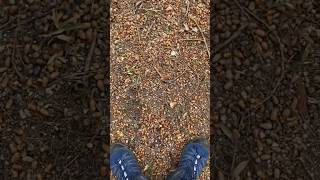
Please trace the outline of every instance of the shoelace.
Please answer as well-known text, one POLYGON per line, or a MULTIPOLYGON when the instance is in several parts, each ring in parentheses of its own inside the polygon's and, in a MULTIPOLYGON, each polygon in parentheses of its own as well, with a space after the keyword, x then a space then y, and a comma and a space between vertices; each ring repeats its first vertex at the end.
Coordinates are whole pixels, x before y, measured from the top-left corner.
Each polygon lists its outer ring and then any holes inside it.
POLYGON ((196 158, 194 164, 194 170, 193 168, 194 172, 194 176, 198 176, 197 175, 198 166, 197 168, 198 164, 198 160, 202 157, 199 155, 200 154, 196 155, 196 158))
POLYGON ((204 165, 205 167, 205 161, 204 161, 200 159, 204 158, 199 155, 197 155, 197 157, 195 158, 197 158, 195 162, 195 167, 197 168, 194 168, 195 174, 194 172, 195 177, 199 175, 200 170, 203 169, 204 165))
POLYGON ((121 169, 123 173, 124 178, 126 178, 126 180, 130 180, 127 178, 127 173, 124 167, 124 165, 122 165, 122 161, 120 160, 119 159, 118 163, 121 168, 121 169))
POLYGON ((139 170, 139 168, 136 163, 129 154, 125 153, 117 162, 117 165, 113 166, 115 167, 112 167, 117 177, 123 177, 125 180, 129 180, 128 173, 128 171, 126 171, 126 167, 130 167, 130 172, 138 172, 139 170))
POLYGON ((185 166, 190 165, 192 164, 193 168, 193 173, 192 178, 194 179, 198 176, 199 170, 203 168, 205 164, 205 161, 200 160, 203 158, 197 151, 196 147, 193 148, 193 149, 186 154, 184 156, 182 161, 184 162, 181 164, 185 164, 185 166))

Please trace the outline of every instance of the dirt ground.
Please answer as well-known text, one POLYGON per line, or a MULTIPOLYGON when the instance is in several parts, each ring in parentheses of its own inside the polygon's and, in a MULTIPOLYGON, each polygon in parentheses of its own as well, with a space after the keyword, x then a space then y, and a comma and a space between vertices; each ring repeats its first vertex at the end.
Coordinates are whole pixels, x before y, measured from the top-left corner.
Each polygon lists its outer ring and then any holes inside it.
POLYGON ((37 180, 50 179, 100 179, 107 174, 107 162, 102 158, 107 156, 108 146, 104 144, 107 138, 108 119, 107 106, 108 98, 106 89, 108 68, 107 63, 107 40, 108 30, 107 23, 108 17, 106 1, 71 0, 65 1, 60 0, 52 1, 29 0, 25 1, 11 0, 0 0, 0 137, 0 179, 4 180, 9 179, 37 180))
MULTIPOLYGON (((123 1, 113 0, 111 6, 111 106, 111 142, 124 142, 134 151, 145 174, 153 179, 161 179, 176 167, 184 144, 189 140, 195 137, 202 136, 209 139, 209 30, 209 1, 182 1, 167 0, 123 1)), ((211 178, 208 165, 200 179, 207 179, 211 178)))
POLYGON ((320 156, 319 152, 320 118, 320 43, 320 5, 319 1, 306 0, 288 1, 284 0, 278 1, 256 0, 252 1, 246 0, 216 0, 210 25, 214 27, 212 40, 213 62, 212 72, 213 76, 212 113, 214 128, 213 138, 214 160, 214 174, 217 179, 262 179, 310 179, 315 180, 320 178, 320 156))

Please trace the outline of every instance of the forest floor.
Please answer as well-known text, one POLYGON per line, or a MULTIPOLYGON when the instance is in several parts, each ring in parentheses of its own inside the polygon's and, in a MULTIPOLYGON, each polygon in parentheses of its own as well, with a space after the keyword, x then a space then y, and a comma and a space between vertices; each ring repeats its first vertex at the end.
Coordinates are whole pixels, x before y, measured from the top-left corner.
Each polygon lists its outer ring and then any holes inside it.
POLYGON ((106 75, 108 70, 107 63, 107 38, 108 30, 107 23, 108 17, 106 1, 41 1, 37 0, 19 1, 12 0, 8 1, 0 1, 0 158, 0 179, 6 180, 17 179, 31 180, 54 179, 81 179, 85 180, 92 179, 103 179, 107 174, 107 162, 103 157, 107 158, 108 153, 107 136, 108 121, 107 102, 106 75))
POLYGON ((239 0, 216 0, 211 22, 214 29, 211 48, 213 52, 212 63, 213 84, 212 118, 215 127, 213 134, 214 141, 213 146, 215 157, 214 171, 217 179, 316 179, 320 178, 320 146, 319 142, 320 128, 320 46, 319 42, 320 36, 320 6, 319 2, 308 0, 289 1, 239 0))
MULTIPOLYGON (((210 86, 209 71, 209 30, 210 10, 209 1, 183 1, 167 0, 125 1, 113 0, 111 6, 111 95, 111 141, 125 143, 134 151, 145 174, 153 179, 163 179, 169 172, 175 168, 178 162, 182 148, 191 139, 202 136, 209 140, 209 90, 210 86)), ((202 174, 201 179, 210 179, 209 164, 202 174)))

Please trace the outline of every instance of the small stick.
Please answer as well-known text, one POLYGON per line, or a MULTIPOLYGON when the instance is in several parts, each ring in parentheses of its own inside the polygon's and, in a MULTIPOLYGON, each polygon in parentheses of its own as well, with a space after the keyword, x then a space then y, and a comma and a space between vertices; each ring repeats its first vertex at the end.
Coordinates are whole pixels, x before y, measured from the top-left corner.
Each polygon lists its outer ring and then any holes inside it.
POLYGON ((15 63, 16 57, 17 46, 18 36, 18 32, 20 29, 20 20, 19 15, 20 17, 20 12, 18 12, 18 15, 16 20, 17 22, 17 28, 15 29, 14 36, 14 46, 11 59, 11 62, 16 73, 20 79, 21 81, 25 81, 25 77, 21 74, 17 68, 16 61, 15 63))
POLYGON ((306 167, 304 159, 300 156, 298 159, 299 159, 304 168, 308 174, 312 179, 312 180, 316 179, 314 177, 314 174, 308 170, 310 169, 306 167))
POLYGON ((148 29, 146 34, 145 37, 147 37, 153 27, 155 23, 155 20, 154 20, 148 29))
POLYGON ((239 36, 242 32, 248 25, 249 24, 245 24, 243 25, 231 36, 224 42, 223 43, 218 45, 218 46, 214 48, 213 54, 216 54, 217 53, 231 42, 239 36))
POLYGON ((285 76, 286 71, 285 68, 285 59, 283 51, 283 45, 281 42, 281 40, 278 34, 268 26, 269 25, 254 14, 254 13, 247 8, 246 7, 242 7, 238 1, 239 0, 233 0, 240 9, 253 17, 254 19, 262 24, 274 35, 278 42, 280 51, 281 61, 282 59, 281 66, 282 72, 275 86, 269 95, 260 103, 256 106, 255 105, 255 109, 256 109, 270 99, 277 90, 285 76))
POLYGON ((173 78, 170 80, 165 80, 161 79, 163 78, 163 75, 162 75, 157 67, 154 67, 154 68, 159 76, 160 76, 161 80, 162 81, 166 83, 172 83, 182 76, 185 72, 182 73, 174 78, 173 78))
POLYGON ((205 40, 201 39, 192 39, 186 38, 188 39, 179 39, 179 41, 202 41, 203 42, 205 40))
POLYGON ((176 81, 178 79, 187 72, 185 71, 181 73, 181 74, 170 80, 162 80, 166 83, 172 83, 176 81))
POLYGON ((0 29, 2 29, 12 22, 13 21, 9 19, 9 20, 0 26, 0 29))
POLYGON ((191 1, 187 0, 185 1, 187 6, 186 11, 186 16, 188 16, 190 9, 190 2, 191 1))
MULTIPOLYGON (((281 75, 274 88, 268 96, 261 101, 263 102, 260 102, 260 103, 256 105, 254 109, 256 109, 260 106, 262 105, 271 98, 272 98, 272 97, 276 91, 278 87, 279 87, 282 80, 283 78, 284 80, 284 76, 286 71, 284 69, 282 73, 281 74, 281 75)), ((289 59, 291 59, 296 55, 294 55, 289 59)))
POLYGON ((168 19, 168 18, 161 13, 159 11, 161 10, 149 9, 141 8, 142 10, 149 11, 153 12, 165 19, 167 21, 177 26, 178 24, 176 21, 168 19))
POLYGON ((161 79, 162 77, 162 75, 159 71, 157 67, 154 67, 154 68, 160 77, 161 79))
POLYGON ((206 39, 203 32, 202 31, 199 25, 195 19, 191 16, 189 16, 190 19, 194 21, 200 32, 202 36, 203 40, 205 44, 209 59, 210 59, 210 52, 209 47, 206 41, 206 39))
MULTIPOLYGON (((86 59, 85 70, 86 75, 89 71, 92 59, 94 52, 95 46, 96 48, 97 33, 95 30, 93 33, 93 39, 91 45, 90 50, 86 59)), ((84 80, 83 78, 85 85, 86 83, 86 87, 88 84, 88 80, 87 76, 84 76, 84 80)))

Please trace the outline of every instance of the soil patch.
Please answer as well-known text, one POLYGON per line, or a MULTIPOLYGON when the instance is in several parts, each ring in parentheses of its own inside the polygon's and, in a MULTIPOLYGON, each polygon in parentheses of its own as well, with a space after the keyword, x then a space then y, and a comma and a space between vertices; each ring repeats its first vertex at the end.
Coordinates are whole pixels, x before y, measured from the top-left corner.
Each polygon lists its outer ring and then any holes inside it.
POLYGON ((103 160, 107 150, 106 140, 108 124, 107 93, 106 87, 107 81, 106 75, 108 70, 106 56, 108 7, 105 1, 85 1, 81 0, 59 1, 41 1, 37 0, 19 1, 0 1, 0 123, 1 141, 0 150, 0 179, 98 179, 106 175, 107 164, 103 160))
POLYGON ((215 128, 213 149, 215 150, 215 176, 220 179, 319 179, 319 153, 315 150, 319 149, 318 139, 319 135, 320 84, 319 77, 320 70, 319 51, 320 25, 318 21, 320 15, 318 2, 305 0, 297 1, 273 1, 219 0, 214 3, 215 7, 212 23, 214 29, 213 46, 214 55, 213 59, 213 70, 214 100, 212 114, 215 128))

